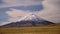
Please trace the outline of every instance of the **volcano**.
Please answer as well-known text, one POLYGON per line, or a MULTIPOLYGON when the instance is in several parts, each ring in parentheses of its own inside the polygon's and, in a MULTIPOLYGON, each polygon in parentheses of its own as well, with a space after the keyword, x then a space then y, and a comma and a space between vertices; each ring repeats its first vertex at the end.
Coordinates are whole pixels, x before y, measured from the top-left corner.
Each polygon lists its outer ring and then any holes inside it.
POLYGON ((18 22, 14 22, 7 24, 6 24, 1 27, 16 27, 29 26, 34 26, 41 25, 45 25, 54 24, 54 23, 41 18, 38 16, 34 14, 30 14, 26 16, 25 16, 22 18, 18 20, 16 21, 18 22))

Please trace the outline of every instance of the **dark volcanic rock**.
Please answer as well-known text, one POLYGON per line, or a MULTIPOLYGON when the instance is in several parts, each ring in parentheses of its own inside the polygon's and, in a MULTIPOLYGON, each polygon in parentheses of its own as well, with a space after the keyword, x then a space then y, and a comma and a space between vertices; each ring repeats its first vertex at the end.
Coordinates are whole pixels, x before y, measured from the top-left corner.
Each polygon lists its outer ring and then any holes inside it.
POLYGON ((54 23, 47 21, 41 21, 43 22, 39 21, 21 21, 19 22, 12 23, 8 24, 2 26, 5 27, 17 27, 28 26, 39 26, 37 24, 41 25, 45 25, 54 24, 54 23))

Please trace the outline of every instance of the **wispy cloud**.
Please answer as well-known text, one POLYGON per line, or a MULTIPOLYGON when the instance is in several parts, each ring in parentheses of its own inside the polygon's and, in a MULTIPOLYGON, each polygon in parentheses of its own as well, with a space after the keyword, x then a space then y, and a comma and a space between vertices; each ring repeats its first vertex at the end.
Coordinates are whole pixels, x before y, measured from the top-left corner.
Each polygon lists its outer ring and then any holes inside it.
POLYGON ((59 9, 60 5, 60 0, 46 0, 43 2, 44 10, 41 11, 37 13, 39 16, 47 20, 51 21, 55 23, 60 23, 59 19, 60 21, 60 7, 59 9))
POLYGON ((7 7, 18 6, 25 6, 36 5, 41 5, 42 3, 41 4, 42 0, 37 1, 35 0, 3 0, 1 1, 5 3, 1 5, 0 4, 0 8, 7 7))
POLYGON ((9 15, 7 16, 10 16, 9 20, 7 21, 11 22, 15 22, 22 18, 24 18, 24 16, 26 16, 32 12, 30 12, 22 10, 13 9, 9 9, 12 11, 9 11, 5 12, 9 15))

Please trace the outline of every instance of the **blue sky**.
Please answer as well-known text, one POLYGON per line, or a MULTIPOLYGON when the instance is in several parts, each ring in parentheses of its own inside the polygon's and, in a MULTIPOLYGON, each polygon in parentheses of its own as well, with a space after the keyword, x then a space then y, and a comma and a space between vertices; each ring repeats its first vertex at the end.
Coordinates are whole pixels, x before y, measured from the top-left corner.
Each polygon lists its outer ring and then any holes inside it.
MULTIPOLYGON (((45 19, 53 22, 60 22, 59 20, 60 16, 59 16, 60 14, 59 13, 60 12, 60 8, 59 7, 60 7, 60 3, 59 2, 60 2, 60 0, 0 0, 0 25, 3 24, 4 22, 7 22, 10 21, 10 19, 13 19, 13 21, 15 20, 13 18, 15 18, 17 15, 19 16, 20 14, 19 15, 17 13, 19 13, 20 10, 20 13, 22 12, 22 13, 26 13, 29 14, 30 12, 32 12, 38 15, 38 16, 44 18, 45 19), (17 12, 15 15, 15 12, 17 12), (37 13, 35 13, 36 11, 37 13), (54 19, 51 19, 54 18, 54 19), (14 11, 16 11, 14 12, 14 11), (58 15, 58 16, 57 15, 58 15), (15 16, 15 17, 14 16, 15 16), (12 17, 12 18, 11 18, 12 17)), ((22 16, 23 14, 21 14, 22 16)), ((18 20, 18 19, 15 19, 18 20)), ((24 14, 25 15, 25 14, 24 14)), ((12 21, 11 22, 12 22, 12 21)))
POLYGON ((41 11, 43 9, 43 5, 39 3, 41 2, 42 0, 0 0, 0 23, 8 21, 9 18, 11 18, 8 16, 8 14, 6 14, 7 11, 10 11, 10 8, 18 9, 18 10, 29 11, 29 12, 36 12, 36 11, 41 11), (23 4, 23 5, 20 5, 20 4, 23 4), (14 1, 13 3, 12 1, 14 1), (35 4, 36 2, 37 4, 35 4), (16 2, 16 4, 15 3, 16 2), (19 4, 17 5, 17 4, 19 4), (25 3, 25 4, 24 3, 25 3), (16 6, 15 5, 16 5, 16 6), (26 6, 25 6, 26 5, 26 6))

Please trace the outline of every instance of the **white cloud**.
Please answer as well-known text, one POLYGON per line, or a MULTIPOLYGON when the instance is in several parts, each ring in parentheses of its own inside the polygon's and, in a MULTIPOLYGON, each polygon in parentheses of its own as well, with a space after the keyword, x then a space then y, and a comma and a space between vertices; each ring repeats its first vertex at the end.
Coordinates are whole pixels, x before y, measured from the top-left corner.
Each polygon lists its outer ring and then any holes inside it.
POLYGON ((0 4, 0 8, 7 7, 18 6, 24 6, 35 5, 41 5, 42 0, 38 1, 32 0, 1 0, 5 3, 1 5, 0 4))
POLYGON ((37 15, 45 19, 55 23, 60 23, 60 0, 46 0, 43 2, 44 10, 41 11, 37 13, 37 15))
POLYGON ((11 17, 7 20, 10 22, 15 22, 22 18, 23 18, 31 13, 31 12, 20 10, 15 9, 11 9, 11 11, 9 11, 6 12, 8 15, 9 16, 11 17))

